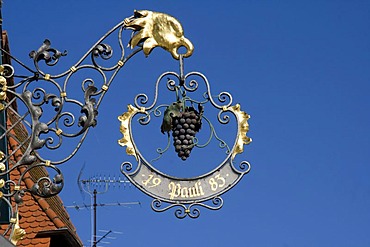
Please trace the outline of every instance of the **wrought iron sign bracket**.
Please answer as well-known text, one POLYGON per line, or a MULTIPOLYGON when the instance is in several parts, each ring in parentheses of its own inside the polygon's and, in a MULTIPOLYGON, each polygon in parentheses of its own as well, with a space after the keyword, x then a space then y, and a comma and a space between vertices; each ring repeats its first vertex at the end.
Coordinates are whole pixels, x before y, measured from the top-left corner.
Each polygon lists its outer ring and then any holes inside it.
MULTIPOLYGON (((28 71, 29 75, 19 75, 11 64, 0 65, 0 112, 6 115, 6 122, 0 125, 0 138, 8 141, 9 151, 2 150, 0 156, 0 187, 0 202, 9 205, 11 216, 9 227, 5 230, 4 235, 10 232, 15 244, 24 234, 18 223, 18 208, 25 193, 30 193, 36 196, 47 198, 56 195, 63 189, 64 179, 61 171, 57 166, 68 161, 77 153, 85 139, 90 128, 96 126, 99 106, 118 73, 133 56, 142 51, 147 57, 155 47, 160 47, 169 52, 174 59, 179 60, 181 73, 168 72, 161 75, 156 84, 155 100, 148 106, 148 97, 143 94, 137 95, 134 105, 128 105, 128 111, 119 117, 123 136, 119 143, 126 147, 126 152, 136 157, 137 165, 125 162, 121 165, 121 171, 128 179, 145 193, 153 197, 152 208, 158 213, 177 206, 175 215, 179 218, 187 216, 194 218, 199 216, 199 206, 215 210, 221 208, 223 201, 220 196, 234 186, 250 169, 249 163, 244 161, 238 165, 234 165, 235 156, 243 151, 243 146, 251 141, 247 136, 249 115, 242 111, 239 104, 232 105, 232 96, 227 92, 220 93, 216 102, 211 95, 210 84, 205 76, 198 72, 184 74, 183 59, 192 55, 194 48, 192 43, 185 37, 181 24, 171 15, 145 10, 141 10, 120 22, 99 39, 77 62, 64 72, 57 74, 47 73, 39 63, 43 62, 48 66, 56 66, 59 60, 67 55, 66 51, 62 52, 52 47, 50 40, 46 39, 40 47, 29 54, 33 61, 34 68, 29 67, 2 48, 2 52, 28 71), (162 133, 172 132, 176 151, 184 161, 188 158, 192 149, 200 146, 195 136, 203 124, 212 125, 203 112, 202 106, 207 103, 219 110, 218 120, 226 126, 230 117, 223 114, 233 114, 237 123, 237 137, 225 160, 212 171, 196 178, 177 179, 155 169, 141 154, 135 143, 131 130, 131 120, 137 113, 142 115, 140 122, 143 126, 151 121, 149 116, 161 112, 156 105, 159 83, 169 75, 176 79, 167 81, 167 89, 177 94, 177 101, 168 105, 163 114, 162 133), (195 80, 188 80, 193 76, 200 78, 207 89, 202 100, 194 100, 186 95, 196 91, 199 83, 195 80), (188 136, 185 142, 176 132, 174 122, 188 121, 188 136), (117 34, 118 55, 113 56, 113 49, 107 38, 117 34), (76 83, 76 76, 82 76, 80 92, 70 90, 72 82, 76 83), (62 157, 53 159, 41 152, 58 150, 62 157), (66 153, 61 150, 72 145, 64 145, 67 140, 77 140, 74 147, 66 153), (131 30, 132 34, 129 41, 124 41, 124 30, 131 30), (86 76, 87 72, 97 74, 98 80, 86 76), (31 175, 35 179, 24 184, 23 179, 31 175), (185 47, 187 51, 183 54, 177 53, 180 47, 185 47), (49 177, 45 170, 52 171, 53 177, 49 177), (11 173, 20 174, 15 180, 11 173), (163 207, 163 203, 169 204, 163 207)), ((214 131, 213 137, 224 144, 214 131)))

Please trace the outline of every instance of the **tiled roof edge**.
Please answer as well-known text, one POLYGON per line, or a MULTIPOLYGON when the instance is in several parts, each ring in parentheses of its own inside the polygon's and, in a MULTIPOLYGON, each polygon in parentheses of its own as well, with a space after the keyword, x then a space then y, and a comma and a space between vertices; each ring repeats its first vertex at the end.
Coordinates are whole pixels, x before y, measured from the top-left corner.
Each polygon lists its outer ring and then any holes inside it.
MULTIPOLYGON (((33 196, 34 198, 39 204, 42 209, 46 214, 49 218, 55 225, 58 228, 66 227, 66 226, 59 218, 56 214, 50 207, 48 203, 46 202, 44 198, 33 196)), ((28 189, 31 189, 34 184, 35 184, 32 179, 28 173, 26 173, 23 178, 23 180, 25 184, 28 189)), ((22 153, 20 150, 16 150, 14 157, 18 162, 21 156, 22 158, 22 153)), ((11 147, 14 146, 18 145, 16 141, 10 136, 9 136, 8 140, 10 144, 11 147)), ((18 169, 21 174, 27 169, 24 167, 19 167, 18 169)))

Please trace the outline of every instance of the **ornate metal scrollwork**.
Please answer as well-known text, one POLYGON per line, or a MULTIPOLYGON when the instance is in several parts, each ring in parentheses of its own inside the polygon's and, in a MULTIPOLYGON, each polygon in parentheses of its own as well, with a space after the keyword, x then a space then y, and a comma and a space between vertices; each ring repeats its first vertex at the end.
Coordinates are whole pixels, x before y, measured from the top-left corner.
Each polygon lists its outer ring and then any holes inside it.
MULTIPOLYGON (((122 163, 121 172, 135 185, 145 193, 153 198, 152 209, 157 212, 162 212, 174 208, 176 217, 181 218, 188 216, 196 219, 200 214, 200 207, 215 210, 222 208, 223 201, 220 196, 238 183, 244 175, 250 171, 250 165, 247 161, 243 161, 238 165, 233 164, 235 157, 244 151, 244 146, 252 141, 246 135, 249 129, 248 121, 249 115, 241 109, 239 104, 232 105, 232 95, 227 92, 222 92, 216 96, 211 93, 210 84, 205 76, 198 72, 183 73, 183 56, 180 54, 180 73, 172 72, 163 73, 157 80, 155 86, 154 98, 151 102, 146 94, 140 94, 135 97, 133 105, 128 105, 128 110, 117 118, 121 123, 121 132, 124 136, 118 141, 121 146, 126 146, 126 154, 135 156, 137 165, 126 161, 122 163), (163 156, 170 149, 171 135, 176 153, 185 162, 194 148, 203 148, 207 146, 214 140, 219 143, 219 147, 225 150, 226 157, 210 171, 200 176, 181 178, 160 171, 152 164, 163 156), (136 143, 132 129, 133 119, 138 116, 139 125, 148 126, 154 118, 162 118, 162 125, 157 129, 168 136, 168 143, 164 149, 157 148, 158 157, 148 162, 141 152, 139 147, 136 143), (220 136, 205 109, 210 105, 218 111, 216 118, 221 126, 230 124, 231 116, 235 116, 236 128, 235 141, 231 147, 220 136), (165 105, 158 101, 160 84, 167 78, 166 89, 176 95, 176 101, 165 105), (203 142, 195 135, 208 126, 209 135, 203 142), (202 83, 205 92, 198 92, 202 83), (190 95, 199 93, 194 97, 190 95)), ((204 163, 204 160, 200 160, 196 163, 204 163)))
POLYGON ((200 207, 206 208, 212 210, 219 210, 223 205, 223 199, 220 197, 216 197, 211 200, 209 200, 209 204, 202 203, 198 202, 196 202, 189 204, 175 203, 165 206, 161 205, 163 204, 161 200, 159 199, 154 199, 152 202, 151 206, 154 211, 159 212, 163 212, 172 208, 176 208, 174 213, 177 218, 182 219, 188 216, 191 218, 198 218, 200 215, 200 207))
POLYGON ((56 49, 51 47, 51 43, 49 39, 45 39, 43 43, 37 51, 30 51, 29 55, 36 63, 34 64, 37 64, 40 60, 44 60, 47 65, 52 66, 59 62, 59 58, 62 56, 66 56, 67 55, 67 51, 61 52, 56 49))
POLYGON ((42 67, 54 66, 58 64, 59 60, 67 55, 67 51, 62 52, 52 46, 51 40, 45 39, 40 47, 29 54, 33 61, 35 68, 30 68, 3 49, 0 50, 25 69, 31 74, 27 75, 18 75, 10 64, 0 66, 0 112, 6 121, 0 122, 0 140, 8 142, 9 150, 2 150, 0 160, 0 203, 6 203, 11 209, 11 218, 9 226, 4 235, 12 229, 14 239, 18 239, 23 233, 18 225, 17 206, 26 192, 42 197, 49 197, 57 194, 62 190, 64 183, 63 176, 57 166, 71 159, 77 152, 83 143, 90 128, 96 126, 99 106, 114 79, 125 64, 136 54, 143 50, 147 56, 153 48, 159 46, 168 51, 176 58, 179 46, 183 45, 189 49, 186 56, 190 56, 193 49, 192 43, 183 36, 182 27, 176 19, 166 14, 148 11, 135 11, 134 15, 121 21, 104 35, 74 64, 67 70, 58 74, 47 73, 42 67), (41 151, 61 149, 69 145, 64 145, 65 140, 77 139, 74 147, 67 152, 57 152, 62 156, 52 159, 41 151), (107 39, 117 33, 118 48, 113 57, 113 45, 107 39), (70 90, 71 82, 76 83, 76 79, 80 82, 82 91, 70 90), (133 30, 131 41, 123 39, 123 33, 126 29, 133 30), (32 183, 24 184, 21 180, 32 173, 32 183), (162 27, 160 41, 152 29, 162 27), (48 169, 56 174, 51 179, 44 170, 48 169), (87 77, 85 72, 96 73, 97 77, 87 77), (125 50, 129 42, 131 50, 125 50))

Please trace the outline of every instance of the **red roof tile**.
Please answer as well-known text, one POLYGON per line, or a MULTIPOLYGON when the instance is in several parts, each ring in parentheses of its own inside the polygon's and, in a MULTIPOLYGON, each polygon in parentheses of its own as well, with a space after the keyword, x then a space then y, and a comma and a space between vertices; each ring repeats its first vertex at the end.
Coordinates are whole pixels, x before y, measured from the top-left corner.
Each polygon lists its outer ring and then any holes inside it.
MULTIPOLYGON (((75 228, 69 220, 69 217, 63 221, 50 204, 46 201, 47 199, 37 197, 26 193, 23 198, 23 203, 19 207, 19 211, 20 219, 19 223, 20 227, 26 231, 26 236, 16 244, 19 246, 30 247, 39 246, 41 247, 50 245, 50 238, 35 238, 36 234, 41 231, 50 230, 55 230, 61 228, 69 227, 75 233, 75 228)), ((24 177, 29 179, 21 181, 22 187, 31 188, 34 183, 29 174, 24 177)), ((13 181, 19 181, 22 169, 16 169, 10 174, 13 181)), ((10 148, 18 143, 11 137, 8 138, 10 148)), ((54 207, 59 211, 65 211, 60 202, 59 208, 55 206, 59 203, 54 203, 54 207)), ((18 157, 19 150, 15 153, 14 157, 18 157)), ((51 197, 49 201, 53 202, 51 197)), ((66 215, 69 215, 65 212, 62 212, 66 215)), ((15 162, 18 158, 14 158, 15 162)), ((37 177, 33 179, 37 181, 37 177)), ((17 133, 11 133, 14 135, 17 133)), ((46 174, 42 174, 43 177, 46 174)))

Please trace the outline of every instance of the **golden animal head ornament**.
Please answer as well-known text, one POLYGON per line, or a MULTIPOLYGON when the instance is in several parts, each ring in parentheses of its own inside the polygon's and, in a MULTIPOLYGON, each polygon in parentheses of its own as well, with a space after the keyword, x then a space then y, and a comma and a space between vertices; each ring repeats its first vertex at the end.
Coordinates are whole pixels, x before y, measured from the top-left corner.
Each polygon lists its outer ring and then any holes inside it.
POLYGON ((138 45, 141 42, 143 42, 143 50, 145 55, 147 56, 151 53, 152 49, 158 46, 161 47, 170 52, 175 59, 179 59, 180 55, 177 50, 181 47, 185 47, 188 51, 182 56, 187 57, 192 55, 194 47, 188 39, 184 37, 183 29, 178 20, 171 16, 163 13, 155 12, 145 10, 135 11, 133 16, 129 18, 126 18, 124 23, 126 28, 136 31, 136 32, 128 43, 131 49, 138 45))

